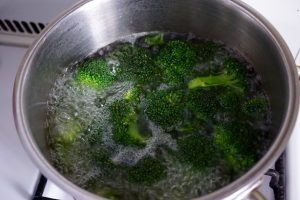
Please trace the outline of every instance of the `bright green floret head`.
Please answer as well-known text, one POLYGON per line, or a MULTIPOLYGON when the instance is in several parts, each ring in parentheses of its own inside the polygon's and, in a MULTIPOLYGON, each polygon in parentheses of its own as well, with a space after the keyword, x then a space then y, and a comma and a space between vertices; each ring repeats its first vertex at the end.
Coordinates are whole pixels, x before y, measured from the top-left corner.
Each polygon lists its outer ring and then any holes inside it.
POLYGON ((196 64, 197 60, 197 54, 188 42, 187 42, 176 40, 167 43, 161 50, 156 59, 156 64, 163 70, 164 74, 163 73, 164 78, 168 83, 172 84, 176 84, 181 83, 184 81, 184 77, 189 73, 196 64))
POLYGON ((85 61, 80 65, 76 74, 75 80, 81 85, 96 89, 103 89, 111 85, 112 85, 113 81, 114 81, 114 77, 107 64, 103 59, 99 58, 92 58, 86 61, 85 61))
POLYGON ((183 107, 184 106, 183 101, 183 95, 180 91, 164 90, 159 90, 149 94, 146 98, 147 103, 146 110, 145 112, 151 121, 164 128, 172 126, 177 124, 181 121, 182 117, 183 107))
POLYGON ((113 138, 117 143, 128 146, 140 147, 144 147, 146 143, 147 135, 147 134, 142 133, 142 131, 138 126, 138 116, 135 109, 129 101, 125 99, 121 100, 118 100, 113 103, 110 107, 111 117, 111 121, 113 125, 113 138))
POLYGON ((139 84, 146 84, 150 83, 156 79, 158 74, 160 70, 156 66, 152 57, 151 52, 147 49, 139 47, 134 46, 131 44, 126 43, 118 46, 110 55, 110 59, 115 60, 119 63, 117 67, 116 74, 118 80, 123 81, 133 81, 139 84))
POLYGON ((128 170, 128 181, 132 183, 140 184, 151 185, 163 179, 167 176, 166 168, 161 161, 155 158, 148 156, 143 158, 135 165, 128 170))

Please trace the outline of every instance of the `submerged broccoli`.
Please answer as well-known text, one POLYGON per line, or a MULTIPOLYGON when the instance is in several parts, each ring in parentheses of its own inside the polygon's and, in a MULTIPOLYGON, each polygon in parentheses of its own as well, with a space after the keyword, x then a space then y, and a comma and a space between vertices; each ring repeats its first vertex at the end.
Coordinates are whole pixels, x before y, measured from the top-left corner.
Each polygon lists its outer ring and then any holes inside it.
POLYGON ((204 41, 202 42, 194 45, 197 52, 198 58, 200 63, 206 62, 212 60, 217 52, 220 48, 220 45, 219 45, 212 41, 204 41))
POLYGON ((157 78, 160 70, 156 66, 152 57, 151 52, 147 49, 135 46, 131 44, 125 43, 126 44, 121 44, 109 55, 109 59, 115 60, 119 63, 116 72, 117 79, 124 81, 134 81, 141 84, 148 84, 157 78))
POLYGON ((215 130, 215 142, 223 153, 225 157, 225 160, 230 169, 236 173, 241 172, 249 168, 254 164, 257 159, 257 155, 256 150, 258 145, 257 140, 257 133, 249 124, 243 123, 235 122, 237 123, 231 123, 223 125, 217 126, 215 130))
POLYGON ((139 117, 136 111, 130 102, 131 101, 129 101, 125 99, 121 99, 123 100, 118 100, 113 103, 110 107, 111 117, 111 121, 113 125, 113 138, 117 143, 125 145, 140 147, 144 147, 146 142, 145 141, 149 135, 149 133, 145 130, 141 130, 138 125, 138 117, 139 117))
POLYGON ((189 89, 193 89, 201 87, 221 86, 227 86, 234 87, 238 87, 238 83, 234 76, 230 74, 221 74, 219 75, 211 75, 203 77, 198 77, 190 81, 189 80, 188 87, 189 89))
POLYGON ((159 33, 159 34, 147 36, 145 39, 145 43, 151 46, 154 45, 160 45, 164 43, 164 35, 163 33, 159 33))
POLYGON ((105 167, 106 169, 104 170, 112 170, 116 168, 116 164, 115 166, 111 159, 111 154, 106 148, 102 147, 103 148, 96 148, 92 149, 91 154, 91 160, 95 166, 100 167, 101 167, 103 171, 105 167))
POLYGON ((51 130, 50 131, 56 135, 52 138, 51 145, 53 145, 53 149, 55 154, 57 158, 54 162, 57 168, 58 168, 65 173, 69 173, 70 171, 74 170, 74 164, 73 166, 72 156, 71 156, 74 150, 74 146, 76 149, 76 144, 78 140, 80 134, 82 130, 82 126, 81 125, 78 121, 74 119, 75 120, 69 120, 55 127, 49 127, 51 130))
POLYGON ((79 122, 75 120, 70 120, 58 126, 60 126, 61 127, 59 131, 60 132, 58 136, 56 138, 57 142, 65 145, 73 143, 76 139, 79 133, 81 132, 82 128, 79 122))
POLYGON ((166 177, 167 175, 166 168, 161 161, 152 157, 148 156, 143 158, 135 165, 128 170, 128 178, 129 182, 134 183, 149 185, 151 185, 166 177))
POLYGON ((164 74, 164 78, 168 83, 173 84, 179 84, 183 82, 185 77, 191 70, 196 64, 197 60, 197 56, 195 52, 189 43, 182 41, 174 40, 176 41, 171 41, 166 44, 161 50, 158 55, 156 59, 156 64, 163 70, 164 74))
POLYGON ((248 116, 253 118, 257 120, 259 120, 263 119, 264 116, 266 116, 268 109, 268 102, 266 98, 264 97, 258 96, 253 98, 252 98, 245 102, 242 106, 242 112, 244 113, 248 116))
POLYGON ((154 92, 153 92, 148 95, 146 100, 147 102, 146 111, 145 111, 150 120, 163 127, 164 128, 172 126, 177 124, 181 121, 183 113, 184 104, 183 99, 183 95, 181 91, 163 90, 159 90, 154 92))
POLYGON ((248 89, 249 89, 249 85, 247 77, 247 71, 246 67, 242 62, 235 58, 231 57, 228 58, 223 62, 225 73, 230 74, 232 74, 235 78, 237 81, 239 89, 240 88, 244 91, 248 89))
POLYGON ((139 88, 135 87, 127 91, 124 95, 124 99, 125 99, 134 104, 139 103, 140 101, 141 90, 139 88))
POLYGON ((199 134, 195 134, 180 138, 178 140, 178 144, 179 150, 177 155, 179 159, 180 160, 185 163, 191 164, 194 168, 200 170, 204 170, 215 165, 219 155, 218 156, 218 151, 214 144, 213 140, 205 136, 203 136, 199 134))
POLYGON ((247 89, 248 81, 247 82, 246 72, 244 67, 237 59, 231 58, 229 58, 224 61, 224 69, 221 73, 216 75, 202 76, 193 79, 189 81, 188 85, 189 89, 201 88, 217 86, 226 86, 241 92, 246 90, 247 89))
POLYGON ((239 111, 241 104, 243 100, 244 95, 239 92, 235 90, 232 90, 224 88, 223 92, 220 94, 219 94, 218 98, 217 98, 219 102, 221 107, 227 111, 232 111, 234 112, 239 111))
POLYGON ((220 111, 220 106, 219 102, 217 98, 221 91, 223 91, 219 88, 215 87, 210 87, 212 88, 203 88, 192 90, 189 91, 187 99, 187 107, 193 112, 196 117, 197 118, 205 120, 209 120, 214 119, 216 114, 220 111))
POLYGON ((114 77, 112 73, 109 69, 107 64, 103 59, 97 58, 92 58, 85 61, 80 65, 76 74, 75 75, 75 79, 79 84, 90 87, 96 89, 103 89, 111 85, 112 85, 113 81, 114 81, 114 77))

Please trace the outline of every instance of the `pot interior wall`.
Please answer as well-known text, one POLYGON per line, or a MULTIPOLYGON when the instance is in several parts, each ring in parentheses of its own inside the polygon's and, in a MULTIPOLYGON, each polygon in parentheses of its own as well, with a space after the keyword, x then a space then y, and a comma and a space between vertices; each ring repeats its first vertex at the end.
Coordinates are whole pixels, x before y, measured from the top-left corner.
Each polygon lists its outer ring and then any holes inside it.
POLYGON ((24 95, 24 103, 25 113, 28 123, 36 142, 40 149, 47 157, 48 153, 45 138, 46 131, 45 127, 47 99, 49 91, 56 79, 69 64, 79 60, 92 53, 98 49, 118 39, 123 36, 138 32, 155 31, 190 32, 200 37, 223 41, 226 45, 239 51, 250 62, 261 76, 264 87, 270 98, 273 115, 273 134, 276 135, 286 114, 289 86, 287 80, 288 75, 285 58, 280 53, 277 45, 266 29, 249 13, 231 1, 191 0, 184 1, 180 0, 119 0, 113 1, 103 0, 90 2, 79 8, 57 23, 49 30, 38 45, 29 63, 30 68, 27 74, 24 95))

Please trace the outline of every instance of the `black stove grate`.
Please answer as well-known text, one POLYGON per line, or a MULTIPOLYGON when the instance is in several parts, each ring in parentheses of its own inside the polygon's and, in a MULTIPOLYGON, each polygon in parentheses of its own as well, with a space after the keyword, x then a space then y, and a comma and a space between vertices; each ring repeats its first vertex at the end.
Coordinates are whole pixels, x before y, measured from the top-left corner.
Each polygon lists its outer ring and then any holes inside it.
POLYGON ((286 160, 286 156, 284 152, 275 163, 275 165, 274 169, 269 169, 266 175, 271 176, 271 180, 269 184, 269 186, 273 189, 275 200, 286 200, 286 160))
MULTIPOLYGON (((285 192, 286 184, 286 158, 285 151, 278 159, 275 163, 275 165, 274 169, 269 169, 266 173, 265 175, 272 177, 271 178, 269 185, 272 189, 274 193, 274 196, 275 200, 286 200, 286 190, 285 192)), ((47 183, 47 178, 42 175, 41 175, 34 195, 32 199, 33 200, 59 200, 57 199, 50 198, 46 197, 43 197, 44 190, 47 183)))

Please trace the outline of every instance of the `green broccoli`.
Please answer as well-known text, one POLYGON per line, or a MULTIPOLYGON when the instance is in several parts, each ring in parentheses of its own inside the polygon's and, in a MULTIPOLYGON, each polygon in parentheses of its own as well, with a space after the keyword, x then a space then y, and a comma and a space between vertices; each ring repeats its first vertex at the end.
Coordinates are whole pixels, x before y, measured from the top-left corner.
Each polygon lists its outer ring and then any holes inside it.
POLYGON ((138 147, 144 147, 146 143, 146 140, 149 135, 149 133, 144 133, 143 130, 140 130, 138 124, 138 117, 139 117, 136 111, 130 102, 131 101, 129 101, 125 99, 121 99, 123 100, 118 100, 112 103, 110 107, 111 117, 111 121, 113 125, 113 138, 116 142, 120 144, 138 147))
POLYGON ((190 81, 189 80, 188 87, 189 89, 193 89, 203 87, 222 86, 238 87, 238 83, 234 76, 230 74, 221 74, 219 75, 211 75, 203 77, 198 77, 190 81))
POLYGON ((242 62, 237 59, 232 57, 228 57, 224 62, 223 64, 225 73, 230 74, 232 74, 235 78, 238 84, 238 87, 245 91, 249 89, 249 85, 247 77, 247 71, 246 67, 242 62))
POLYGON ((151 121, 152 121, 158 125, 162 126, 163 128, 170 127, 177 124, 182 120, 183 114, 184 103, 183 102, 184 95, 180 91, 166 90, 159 90, 153 92, 149 94, 146 98, 147 103, 145 112, 151 121))
POLYGON ((102 136, 103 138, 103 130, 101 126, 101 122, 100 122, 95 119, 90 124, 83 132, 82 136, 79 138, 81 138, 83 143, 86 144, 91 147, 97 146, 103 143, 102 136))
POLYGON ((110 200, 126 200, 126 197, 122 192, 115 188, 113 188, 110 186, 104 186, 99 187, 99 185, 95 185, 94 188, 91 188, 91 186, 88 187, 89 191, 93 192, 94 193, 104 197, 110 200))
POLYGON ((166 168, 161 161, 155 158, 148 156, 143 158, 135 165, 128 170, 128 181, 132 183, 151 185, 163 179, 167 176, 166 168))
POLYGON ((220 48, 220 45, 219 45, 212 41, 204 41, 202 42, 194 45, 197 52, 198 58, 200 63, 206 62, 212 60, 217 52, 220 48))
POLYGON ((156 45, 160 45, 164 43, 164 34, 162 33, 158 33, 160 34, 152 35, 145 37, 145 43, 151 46, 156 45))
POLYGON ((135 46, 127 43, 122 43, 109 55, 109 59, 118 60, 119 64, 116 71, 117 73, 116 75, 118 80, 125 81, 134 81, 140 84, 148 84, 153 82, 158 76, 160 71, 155 64, 150 51, 147 49, 135 46))
POLYGON ((220 88, 214 87, 211 87, 207 88, 202 88, 191 90, 189 92, 187 98, 187 107, 195 116, 197 118, 205 120, 212 120, 214 119, 216 114, 221 110, 220 108, 220 104, 217 98, 218 96, 221 92, 220 88))
POLYGON ((112 170, 116 168, 116 164, 115 166, 111 159, 111 154, 106 148, 102 147, 97 147, 99 148, 93 148, 91 152, 90 153, 91 157, 91 161, 95 164, 95 166, 102 168, 103 171, 105 167, 106 170, 112 170))
POLYGON ((79 67, 77 73, 75 73, 75 79, 77 83, 96 89, 103 89, 111 85, 112 85, 113 81, 114 81, 114 77, 107 64, 103 59, 97 58, 90 58, 82 63, 79 67))
POLYGON ((124 99, 125 99, 134 104, 138 103, 140 102, 140 98, 141 92, 140 88, 135 87, 127 91, 124 95, 124 99))
POLYGON ((253 165, 257 159, 258 155, 257 156, 256 150, 259 144, 257 142, 257 133, 249 124, 237 122, 220 125, 215 128, 215 142, 216 144, 224 154, 225 160, 229 168, 236 173, 241 173, 245 170, 249 169, 253 165))
POLYGON ((194 113, 190 111, 186 110, 185 111, 185 117, 181 124, 173 130, 166 132, 169 134, 175 139, 192 134, 203 134, 209 132, 211 132, 211 129, 210 124, 206 123, 208 122, 201 118, 200 118, 194 113))
POLYGON ((196 64, 197 60, 197 56, 195 52, 189 43, 182 41, 175 40, 173 41, 169 41, 161 50, 158 55, 156 59, 156 64, 162 69, 164 73, 163 74, 164 78, 170 85, 176 84, 174 85, 179 84, 183 82, 185 77, 192 69, 196 64))
POLYGON ((80 133, 82 130, 82 126, 78 120, 74 119, 70 120, 68 120, 64 122, 60 122, 60 124, 57 124, 56 127, 50 126, 50 128, 49 126, 50 132, 55 133, 54 138, 56 143, 62 146, 62 147, 67 146, 73 144, 78 137, 80 133))
POLYGON ((261 96, 258 96, 254 97, 245 102, 242 106, 242 112, 246 114, 248 116, 253 118, 257 120, 262 120, 264 116, 266 116, 268 110, 269 104, 268 106, 268 102, 266 98, 261 96))
POLYGON ((222 108, 228 111, 238 111, 239 108, 240 110, 241 101, 242 103, 243 97, 244 95, 235 90, 231 90, 227 88, 224 88, 222 93, 220 94, 219 94, 218 98, 217 98, 222 108))
POLYGON ((176 154, 180 161, 192 165, 195 169, 200 170, 204 170, 215 165, 218 159, 219 154, 217 149, 214 144, 213 140, 205 136, 198 134, 194 134, 186 137, 179 138, 177 143, 179 148, 178 153, 176 153, 176 154))
POLYGON ((68 173, 73 170, 73 166, 72 157, 70 157, 77 142, 81 132, 83 128, 81 124, 77 120, 73 119, 75 120, 69 120, 63 123, 56 127, 49 127, 50 131, 50 132, 58 134, 54 136, 51 141, 51 145, 53 145, 53 149, 57 159, 54 164, 55 164, 57 168, 66 173, 68 173))
POLYGON ((220 86, 226 86, 241 92, 245 91, 247 88, 248 83, 244 66, 236 59, 232 58, 229 58, 224 61, 224 68, 222 72, 216 75, 202 76, 195 78, 189 81, 188 86, 189 89, 203 88, 207 87, 220 86))

